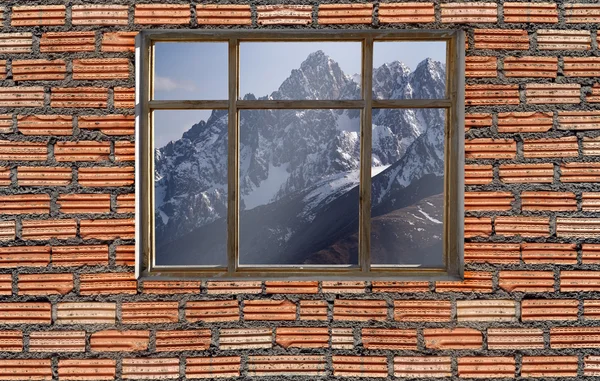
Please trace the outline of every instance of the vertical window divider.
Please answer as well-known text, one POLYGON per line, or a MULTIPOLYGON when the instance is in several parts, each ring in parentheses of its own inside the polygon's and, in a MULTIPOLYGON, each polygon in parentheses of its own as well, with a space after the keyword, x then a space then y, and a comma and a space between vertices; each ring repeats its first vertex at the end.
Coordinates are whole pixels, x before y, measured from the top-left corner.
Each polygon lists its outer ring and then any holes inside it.
POLYGON ((227 209, 227 251, 228 263, 227 270, 229 274, 233 274, 237 271, 239 255, 239 118, 237 104, 239 81, 239 41, 235 38, 229 39, 228 60, 228 100, 229 104, 228 111, 228 188, 227 192, 228 196, 227 209))
POLYGON ((361 123, 360 130, 361 134, 360 143, 360 181, 359 190, 360 194, 359 201, 359 262, 360 268, 363 273, 369 273, 370 269, 371 207, 371 153, 372 149, 371 145, 372 137, 372 91, 373 47, 373 38, 369 36, 363 40, 362 49, 362 96, 365 103, 361 113, 361 123))

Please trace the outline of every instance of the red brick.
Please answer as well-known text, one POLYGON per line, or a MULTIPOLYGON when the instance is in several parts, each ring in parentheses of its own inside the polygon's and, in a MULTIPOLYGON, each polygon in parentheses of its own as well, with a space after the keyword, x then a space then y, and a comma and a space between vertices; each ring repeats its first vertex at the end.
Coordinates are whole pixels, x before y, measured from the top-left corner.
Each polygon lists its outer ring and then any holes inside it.
POLYGON ((488 328, 488 333, 487 337, 488 349, 495 350, 533 349, 544 349, 544 339, 542 329, 536 328, 488 328))
POLYGON ((516 142, 511 139, 499 139, 480 138, 476 139, 465 140, 465 158, 470 159, 514 159, 516 155, 516 142))
POLYGON ((316 294, 318 291, 318 281, 266 281, 265 284, 267 294, 316 294))
POLYGON ((179 376, 179 358, 124 358, 122 361, 122 375, 123 379, 152 380, 177 379, 179 376))
POLYGON ((135 262, 135 246, 131 245, 121 245, 116 247, 115 264, 125 266, 134 266, 135 262))
POLYGON ((365 293, 365 281, 323 281, 321 286, 323 294, 324 293, 344 294, 349 293, 365 293))
POLYGON ((109 160, 110 150, 110 142, 82 141, 75 142, 56 142, 54 149, 54 155, 57 161, 62 162, 89 161, 105 161, 109 160))
POLYGON ((11 171, 10 167, 0 166, 0 186, 9 186, 11 183, 11 171))
POLYGON ((506 77, 525 77, 556 78, 558 67, 558 59, 555 57, 538 57, 526 56, 524 57, 506 57, 504 60, 504 73, 506 77))
POLYGON ((513 244, 509 243, 464 243, 464 257, 465 263, 479 263, 502 264, 520 264, 520 247, 518 243, 513 244))
POLYGON ((451 377, 452 373, 451 369, 452 361, 450 357, 440 356, 405 356, 403 355, 394 357, 394 376, 400 378, 432 378, 451 377))
POLYGON ((465 96, 465 101, 466 105, 471 106, 494 105, 519 105, 519 96, 518 85, 477 85, 466 85, 465 96))
POLYGON ((187 379, 208 378, 212 379, 216 378, 239 377, 241 360, 239 356, 220 357, 212 356, 210 357, 199 358, 189 357, 186 360, 185 374, 187 379))
POLYGON ((447 3, 441 4, 441 23, 497 23, 497 4, 488 2, 478 2, 476 3, 447 3))
POLYGON ((143 293, 148 294, 163 294, 167 295, 176 294, 196 294, 200 293, 201 281, 144 281, 143 284, 143 293))
POLYGON ((482 349, 483 340, 482 333, 478 330, 470 328, 456 328, 452 329, 446 328, 427 328, 423 330, 423 334, 426 348, 429 349, 445 350, 452 349, 482 349))
POLYGON ((231 4, 198 4, 196 7, 196 14, 198 25, 251 25, 252 21, 251 10, 250 6, 246 4, 241 4, 237 5, 231 4))
POLYGON ((61 213, 69 214, 86 213, 110 213, 110 194, 60 194, 57 203, 61 213))
POLYGON ((460 378, 514 378, 516 369, 515 364, 515 359, 512 357, 458 357, 458 374, 460 378))
POLYGON ((600 291, 600 272, 594 271, 583 271, 579 270, 571 271, 563 270, 560 274, 560 292, 573 292, 596 291, 600 291))
POLYGON ((2 302, 0 305, 0 324, 51 324, 51 304, 47 302, 24 302, 12 303, 2 302))
POLYGON ((134 161, 135 159, 135 143, 126 141, 116 141, 114 144, 114 153, 115 161, 119 162, 134 161))
POLYGON ((600 23, 600 5, 592 3, 577 4, 573 3, 566 3, 565 6, 565 21, 567 24, 578 23, 600 23))
POLYGON ((521 320, 524 321, 553 321, 551 320, 570 321, 577 320, 578 308, 578 300, 562 299, 542 299, 532 300, 526 299, 521 301, 521 320))
POLYGON ((600 320, 600 300, 584 300, 583 307, 584 305, 584 319, 587 320, 600 320))
POLYGON ((135 232, 134 219, 103 219, 101 220, 80 220, 80 235, 82 239, 114 240, 115 239, 135 239, 135 232))
POLYGON ((554 166, 550 163, 542 163, 538 164, 504 164, 500 165, 499 172, 500 179, 505 183, 552 183, 554 175, 554 166))
POLYGON ((574 192, 548 192, 524 191, 521 195, 522 210, 527 211, 553 210, 556 211, 577 211, 577 205, 574 192))
POLYGON ((11 114, 0 114, 0 133, 9 133, 13 132, 13 119, 11 114))
POLYGON ((67 88, 51 88, 51 107, 56 108, 85 108, 106 108, 108 100, 108 92, 106 88, 86 87, 71 87, 67 88))
POLYGON ((174 323, 178 322, 178 301, 169 301, 167 302, 144 302, 122 303, 121 320, 123 324, 147 324, 170 323, 174 323))
POLYGON ((72 291, 74 286, 72 274, 44 274, 19 274, 18 279, 18 295, 41 295, 62 294, 66 294, 72 291))
POLYGON ((558 217, 556 224, 556 233, 558 237, 592 238, 600 238, 600 220, 596 218, 566 218, 558 217))
POLYGON ((123 331, 113 330, 105 330, 92 333, 90 339, 90 347, 92 352, 122 352, 143 351, 148 349, 150 332, 146 330, 127 330, 123 331))
POLYGON ((575 183, 584 182, 600 182, 600 163, 575 163, 565 163, 560 166, 561 174, 560 178, 561 182, 575 183))
POLYGON ((464 281, 439 281, 435 282, 435 288, 436 292, 467 292, 490 293, 492 292, 492 273, 483 271, 466 271, 464 274, 464 281))
POLYGON ((136 4, 134 15, 136 24, 156 25, 167 24, 177 24, 181 25, 190 23, 191 17, 191 12, 188 4, 157 4, 136 4))
MULTIPOLYGON (((497 57, 477 56, 467 56, 465 63, 465 73, 466 77, 481 78, 497 78, 497 57)), ((491 126, 491 114, 481 114, 484 115, 490 115, 490 119, 489 121, 491 126)))
POLYGON ((49 32, 43 33, 40 42, 40 51, 43 53, 80 52, 95 52, 95 32, 91 31, 86 31, 84 32, 49 32))
POLYGON ((50 196, 46 194, 20 194, 14 195, 0 196, 0 213, 5 215, 12 214, 48 214, 50 210, 50 196))
POLYGON ((583 137, 583 144, 582 142, 583 154, 585 156, 600 156, 600 138, 596 137, 597 138, 593 138, 583 137))
POLYGON ((12 294, 12 274, 0 274, 0 295, 11 296, 12 294))
POLYGON ((468 238, 480 236, 486 237, 492 234, 492 225, 491 218, 487 217, 465 217, 464 222, 464 237, 468 238))
POLYGON ((22 86, 20 87, 4 87, 0 88, 0 107, 44 107, 44 87, 33 86, 27 87, 22 86))
POLYGON ((66 73, 66 64, 64 60, 56 59, 58 60, 35 59, 33 60, 13 60, 12 65, 13 81, 63 80, 64 80, 66 73))
POLYGON ((78 180, 80 185, 86 187, 112 187, 129 186, 133 185, 134 179, 134 167, 82 167, 78 169, 78 180))
POLYGON ((217 301, 213 300, 209 300, 205 301, 190 301, 186 303, 185 314, 187 322, 198 322, 196 321, 212 322, 239 321, 239 304, 237 300, 221 300, 217 301))
POLYGON ((383 320, 387 320, 387 304, 385 300, 356 300, 336 299, 334 302, 333 312, 334 320, 357 321, 383 320))
POLYGON ((549 243, 521 243, 522 258, 525 264, 552 264, 556 265, 561 264, 577 264, 577 252, 575 244, 549 243))
POLYGON ((597 348, 600 344, 600 327, 552 327, 550 330, 550 345, 552 349, 558 349, 593 348, 597 348))
POLYGON ((17 115, 17 125, 18 131, 24 135, 52 135, 57 136, 72 135, 73 131, 73 127, 72 116, 64 115, 17 115))
POLYGON ((13 240, 15 239, 16 232, 15 227, 15 221, 0 221, 0 241, 4 241, 13 240))
POLYGON ((589 103, 599 103, 600 101, 600 85, 598 84, 593 84, 589 92, 587 92, 585 96, 585 100, 589 103))
POLYGON ((503 211, 512 209, 512 203, 514 199, 512 192, 465 192, 464 203, 465 210, 470 211, 485 211, 492 210, 503 211))
POLYGON ((600 111, 559 111, 558 115, 559 129, 564 130, 595 130, 600 129, 600 111))
POLYGON ((0 268, 34 267, 46 267, 50 262, 50 246, 13 246, 11 247, 0 247, 0 268))
POLYGON ((551 112, 509 112, 505 113, 498 113, 498 132, 503 133, 535 132, 547 132, 552 128, 553 122, 553 116, 551 112))
POLYGON ((425 322, 429 321, 438 322, 451 321, 451 302, 447 300, 394 300, 394 320, 397 321, 420 322, 425 322))
POLYGON ((243 312, 244 316, 244 320, 266 320, 270 321, 289 320, 296 320, 296 304, 288 300, 247 300, 244 304, 243 312))
MULTIPOLYGON (((469 131, 472 128, 477 128, 492 127, 492 115, 489 113, 467 113, 465 116, 465 131, 469 131)), ((468 72, 467 75, 468 77, 468 72)))
POLYGON ((495 220, 495 230, 497 235, 529 237, 541 237, 549 235, 549 219, 545 217, 498 216, 495 220))
POLYGON ((312 21, 312 6, 308 5, 290 5, 279 4, 275 5, 260 5, 256 6, 257 13, 258 25, 309 25, 312 21))
POLYGON ((328 303, 323 300, 300 300, 300 320, 328 320, 328 303))
POLYGON ((554 275, 552 271, 499 271, 499 287, 508 292, 554 292, 554 275))
POLYGON ((379 3, 379 22, 383 24, 388 23, 433 23, 435 20, 434 4, 430 2, 395 2, 393 3, 379 3))
POLYGON ((208 281, 206 284, 208 294, 253 294, 260 293, 262 290, 262 283, 259 281, 228 282, 224 281, 208 281))
POLYGON ((600 356, 596 356, 590 355, 584 357, 584 376, 599 376, 600 374, 600 356))
POLYGON ((581 85, 577 84, 526 84, 526 93, 527 103, 532 104, 576 104, 580 103, 581 89, 581 85))
POLYGON ((52 370, 51 359, 0 359, 0 380, 7 381, 19 380, 38 381, 50 381, 53 379, 52 370))
POLYGON ((319 355, 300 355, 296 356, 290 355, 280 355, 276 356, 248 356, 247 364, 248 370, 248 375, 252 377, 275 376, 321 376, 325 375, 325 369, 326 363, 325 356, 319 355))
POLYGON ((458 321, 494 321, 499 322, 514 321, 516 317, 516 312, 515 301, 511 300, 458 300, 456 303, 456 312, 458 321))
POLYGON ((46 332, 31 332, 29 335, 29 352, 48 352, 52 353, 75 352, 85 352, 85 331, 50 331, 46 332))
POLYGON ((210 347, 211 339, 211 331, 208 329, 199 329, 197 330, 157 331, 156 334, 156 342, 155 344, 157 352, 174 351, 189 351, 206 350, 210 347))
POLYGON ((8 61, 4 60, 0 60, 0 79, 6 79, 7 70, 6 63, 8 61))
POLYGON ((542 29, 537 30, 537 41, 539 50, 591 50, 591 36, 590 31, 582 30, 564 30, 542 29))
POLYGON ((98 265, 108 265, 108 245, 77 245, 75 246, 52 246, 52 262, 53 266, 58 267, 89 266, 98 265))
POLYGON ((80 274, 80 295, 91 295, 124 294, 137 294, 137 282, 133 273, 95 273, 91 274, 80 274))
POLYGON ((124 108, 133 109, 135 106, 135 92, 134 88, 115 87, 113 91, 114 105, 115 108, 124 108))
POLYGON ((128 25, 128 6, 124 5, 110 5, 100 4, 96 5, 90 4, 84 5, 72 5, 72 25, 79 25, 107 26, 118 25, 128 25))
POLYGON ((582 192, 582 210, 585 211, 595 212, 600 211, 600 192, 582 192))
POLYGON ((57 306, 57 311, 55 324, 59 325, 82 324, 115 324, 116 318, 116 303, 102 302, 60 302, 57 306))
POLYGON ((375 293, 383 292, 404 293, 414 293, 429 292, 429 281, 372 281, 372 291, 375 293))
POLYGON ((77 231, 77 224, 75 220, 71 219, 55 219, 51 220, 22 220, 22 233, 21 235, 24 240, 48 240, 52 238, 63 239, 75 238, 77 231))
MULTIPOLYGON (((256 329, 221 329, 219 333, 219 349, 224 350, 237 350, 267 348, 273 348, 272 340, 273 332, 272 328, 258 328, 256 329)), ((327 336, 327 327, 324 329, 327 336)), ((327 346, 327 338, 326 336, 325 343, 327 346)))
POLYGON ((0 350, 4 352, 21 352, 23 349, 23 333, 20 331, 8 330, 0 331, 0 350))
POLYGON ((475 49, 490 49, 513 50, 525 50, 529 49, 529 38, 525 30, 511 29, 474 29, 474 45, 475 49))
POLYGON ((0 160, 9 161, 46 161, 48 154, 48 148, 47 143, 43 142, 39 143, 19 141, 0 140, 0 160))
POLYGON ((600 76, 600 57, 564 57, 563 73, 569 77, 596 77, 600 76))
POLYGON ((352 377, 387 378, 388 374, 387 358, 384 356, 337 356, 332 356, 333 370, 334 377, 352 377))
POLYGON ((101 48, 102 52, 131 52, 135 51, 135 37, 138 32, 130 32, 119 31, 115 32, 107 32, 103 33, 102 39, 102 43, 101 48))
POLYGON ((491 183, 493 178, 493 171, 491 165, 486 165, 466 164, 464 168, 465 176, 465 181, 464 179, 466 185, 483 185, 491 183))
POLYGON ((331 349, 354 349, 354 343, 353 328, 331 328, 331 349))
POLYGON ((80 116, 78 124, 79 128, 85 130, 98 130, 104 134, 109 136, 128 135, 134 134, 135 116, 133 115, 113 115, 95 116, 80 116))
POLYGON ((414 329, 388 329, 366 328, 362 328, 361 335, 362 341, 364 348, 371 350, 376 350, 380 349, 387 350, 417 350, 417 331, 414 329))
POLYGON ((329 345, 329 329, 326 327, 307 328, 303 327, 278 327, 276 330, 276 343, 286 349, 291 347, 304 348, 327 348, 329 345))
POLYGON ((578 356, 523 356, 522 360, 521 373, 522 377, 548 378, 553 377, 577 377, 578 361, 578 356))
POLYGON ((126 58, 105 58, 103 59, 77 59, 73 60, 73 79, 78 80, 106 80, 129 79, 129 60, 126 58))
POLYGON ((558 22, 558 15, 556 3, 544 2, 546 3, 512 2, 506 2, 504 5, 504 21, 507 23, 547 23, 552 24, 558 22))
POLYGON ((576 136, 571 136, 569 137, 550 139, 524 139, 523 148, 523 153, 525 158, 536 158, 557 157, 561 158, 566 157, 578 157, 578 140, 576 136))
POLYGON ((0 54, 10 54, 31 53, 32 51, 33 37, 31 32, 21 32, 17 33, 0 33, 0 54))
POLYGON ((65 16, 66 14, 65 5, 42 5, 38 4, 31 6, 16 6, 12 7, 11 20, 11 26, 21 27, 24 26, 57 26, 65 24, 65 16))
POLYGON ((58 376, 61 381, 73 381, 94 380, 105 381, 114 380, 116 373, 116 360, 112 359, 59 359, 58 364, 58 376))
POLYGON ((333 24, 371 24, 372 20, 373 6, 372 4, 319 4, 318 11, 318 21, 320 25, 333 24))

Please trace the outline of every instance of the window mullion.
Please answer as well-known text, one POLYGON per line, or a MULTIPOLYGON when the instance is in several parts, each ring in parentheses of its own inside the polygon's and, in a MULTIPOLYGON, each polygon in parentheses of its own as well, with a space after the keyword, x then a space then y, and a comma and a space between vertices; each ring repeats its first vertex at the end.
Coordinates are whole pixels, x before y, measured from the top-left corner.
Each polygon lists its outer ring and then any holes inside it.
POLYGON ((360 168, 359 231, 359 264, 363 273, 370 272, 370 245, 371 185, 371 161, 372 119, 372 80, 373 58, 373 37, 368 37, 363 41, 362 58, 362 96, 365 102, 361 115, 360 168))
POLYGON ((228 177, 227 240, 228 274, 234 274, 237 270, 238 265, 239 243, 239 149, 239 117, 236 103, 238 95, 239 79, 239 52, 237 39, 233 38, 229 40, 228 69, 228 166, 228 177))

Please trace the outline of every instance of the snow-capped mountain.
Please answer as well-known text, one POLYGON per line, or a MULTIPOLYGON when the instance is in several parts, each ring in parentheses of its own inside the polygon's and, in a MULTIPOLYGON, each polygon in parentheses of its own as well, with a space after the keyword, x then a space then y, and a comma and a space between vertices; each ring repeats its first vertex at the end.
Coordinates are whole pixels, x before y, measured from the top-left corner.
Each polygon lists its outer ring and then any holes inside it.
MULTIPOLYGON (((333 217, 350 228, 358 215, 358 190, 360 147, 360 112, 356 110, 244 110, 240 114, 240 258, 248 263, 296 263, 319 262, 314 253, 321 252, 343 236, 349 239, 354 232, 345 232, 338 222, 327 221, 333 217), (313 231, 320 226, 327 231, 313 231)), ((209 118, 196 124, 179 139, 155 150, 156 227, 157 259, 164 264, 223 264, 225 256, 225 221, 227 210, 227 111, 214 111, 209 118)), ((430 174, 438 180, 443 174, 443 111, 430 109, 386 109, 373 112, 373 198, 373 210, 402 198, 394 205, 406 207, 419 200, 402 193, 430 174), (401 201, 411 199, 411 204, 401 201)), ((359 99, 361 90, 356 77, 343 73, 338 64, 320 50, 311 54, 281 85, 278 90, 260 99, 359 99)), ((373 96, 382 99, 440 98, 444 96, 445 66, 427 58, 413 72, 400 62, 386 64, 374 70, 373 96)), ((348 250, 331 261, 352 261, 353 254, 348 250)), ((246 94, 243 99, 257 99, 254 94, 246 94)))

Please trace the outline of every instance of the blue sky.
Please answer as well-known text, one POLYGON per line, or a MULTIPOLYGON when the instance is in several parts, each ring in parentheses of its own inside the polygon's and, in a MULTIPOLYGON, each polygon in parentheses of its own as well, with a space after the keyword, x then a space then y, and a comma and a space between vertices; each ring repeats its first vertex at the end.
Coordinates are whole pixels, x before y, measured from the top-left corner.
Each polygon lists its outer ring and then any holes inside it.
MULTIPOLYGON (((155 99, 167 100, 200 99, 210 100, 227 98, 227 43, 193 42, 195 43, 157 43, 155 53, 155 99)), ((240 95, 251 92, 258 96, 267 95, 276 90, 279 86, 290 74, 291 70, 296 69, 309 54, 320 49, 337 62, 346 74, 360 73, 361 53, 359 42, 256 42, 240 43, 240 95)), ((420 61, 428 57, 445 63, 445 42, 376 42, 374 48, 374 67, 378 67, 385 63, 398 60, 406 64, 409 68, 414 69, 420 61)), ((189 111, 164 111, 155 113, 155 147, 162 147, 171 140, 177 139, 194 124, 209 117, 210 111, 189 111)))

